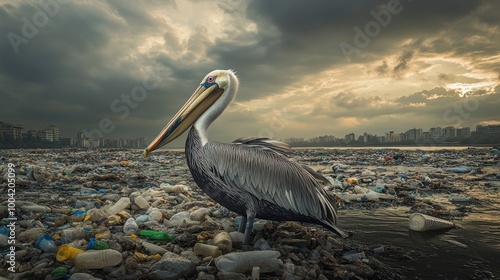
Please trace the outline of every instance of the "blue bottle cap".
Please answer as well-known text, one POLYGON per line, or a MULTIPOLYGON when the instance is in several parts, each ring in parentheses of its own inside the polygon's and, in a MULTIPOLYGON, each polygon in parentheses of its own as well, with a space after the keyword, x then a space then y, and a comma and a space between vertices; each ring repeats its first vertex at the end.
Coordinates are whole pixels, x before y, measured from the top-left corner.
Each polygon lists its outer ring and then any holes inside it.
POLYGON ((90 238, 88 243, 87 250, 91 250, 95 248, 96 244, 95 238, 90 238))

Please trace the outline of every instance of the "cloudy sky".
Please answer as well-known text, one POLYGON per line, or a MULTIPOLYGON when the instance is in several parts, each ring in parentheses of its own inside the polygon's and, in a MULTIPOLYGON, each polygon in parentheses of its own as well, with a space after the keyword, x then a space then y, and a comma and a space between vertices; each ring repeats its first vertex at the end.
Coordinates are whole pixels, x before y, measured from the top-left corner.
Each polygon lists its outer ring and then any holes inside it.
POLYGON ((235 101, 211 127, 210 139, 228 141, 242 136, 307 137, 332 134, 341 137, 349 132, 382 134, 389 130, 403 132, 412 127, 427 129, 434 126, 472 126, 500 121, 500 2, 495 0, 435 1, 326 1, 279 0, 225 1, 196 0, 188 1, 73 1, 69 0, 0 1, 0 121, 24 124, 25 129, 40 129, 50 124, 58 125, 63 136, 74 137, 78 131, 100 132, 107 138, 130 138, 145 137, 148 142, 157 134, 191 94, 206 73, 214 69, 235 69, 240 80, 240 91, 235 101))

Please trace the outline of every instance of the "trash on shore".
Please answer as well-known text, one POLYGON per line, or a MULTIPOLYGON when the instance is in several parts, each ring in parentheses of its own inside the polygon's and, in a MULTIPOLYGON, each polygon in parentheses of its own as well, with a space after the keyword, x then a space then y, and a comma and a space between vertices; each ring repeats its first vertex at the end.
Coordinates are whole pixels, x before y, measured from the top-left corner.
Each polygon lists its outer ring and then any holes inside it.
POLYGON ((449 221, 419 213, 412 213, 409 218, 409 228, 414 231, 427 231, 440 230, 452 228, 456 227, 455 223, 449 221))
MULTIPOLYGON (((250 245, 242 246, 243 234, 235 230, 242 220, 235 214, 215 203, 196 186, 186 165, 184 152, 161 152, 149 158, 143 158, 136 150, 1 150, 0 162, 14 162, 17 168, 16 179, 17 191, 15 215, 18 219, 16 233, 16 279, 135 279, 245 279, 249 277, 264 279, 369 279, 376 275, 381 279, 398 278, 398 272, 384 264, 384 258, 391 255, 391 246, 378 244, 368 247, 355 240, 341 240, 325 228, 294 222, 275 222, 256 219, 250 245)), ((290 154, 293 160, 312 167, 327 178, 324 188, 338 203, 340 212, 355 209, 371 210, 384 207, 405 206, 412 212, 423 213, 411 215, 410 230, 425 230, 417 234, 439 232, 438 228, 452 228, 455 223, 437 218, 463 219, 480 200, 470 190, 498 193, 500 176, 493 168, 498 168, 498 154, 487 150, 451 152, 394 151, 390 149, 344 150, 297 149, 290 154)), ((9 232, 7 202, 0 204, 1 222, 0 243, 4 253, 7 249, 9 232)), ((0 271, 0 276, 9 278, 13 275, 4 266, 0 271)), ((449 239, 444 242, 466 249, 465 244, 449 239)), ((0 173, 6 179, 6 164, 1 164, 0 173)), ((0 186, 5 189, 7 185, 5 179, 0 186)))

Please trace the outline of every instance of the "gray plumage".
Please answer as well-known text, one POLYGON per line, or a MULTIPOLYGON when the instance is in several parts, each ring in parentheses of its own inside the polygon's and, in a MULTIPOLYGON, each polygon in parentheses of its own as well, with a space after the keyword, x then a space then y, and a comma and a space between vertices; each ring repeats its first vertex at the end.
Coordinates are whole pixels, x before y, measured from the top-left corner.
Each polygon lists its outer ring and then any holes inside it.
POLYGON ((260 218, 279 221, 295 221, 319 224, 345 238, 346 234, 336 227, 336 215, 335 202, 324 190, 321 183, 329 183, 327 179, 307 166, 303 166, 287 158, 290 148, 287 144, 266 138, 256 138, 238 139, 231 143, 212 142, 208 140, 207 132, 210 125, 227 107, 235 97, 239 86, 239 82, 233 70, 214 70, 207 74, 193 94, 184 105, 144 151, 144 156, 174 140, 190 127, 185 148, 188 166, 197 185, 211 198, 230 210, 243 216, 239 230, 244 233, 244 244, 248 244, 252 230, 254 218, 260 218))
POLYGON ((336 212, 333 199, 325 192, 319 180, 326 180, 322 175, 291 160, 284 156, 290 150, 288 145, 278 141, 262 138, 239 139, 232 143, 208 142, 202 146, 197 129, 191 128, 186 144, 186 154, 192 175, 199 187, 204 190, 207 195, 228 209, 245 217, 250 217, 253 222, 253 217, 281 221, 292 220, 313 223, 325 226, 344 238, 346 234, 336 227, 336 212))

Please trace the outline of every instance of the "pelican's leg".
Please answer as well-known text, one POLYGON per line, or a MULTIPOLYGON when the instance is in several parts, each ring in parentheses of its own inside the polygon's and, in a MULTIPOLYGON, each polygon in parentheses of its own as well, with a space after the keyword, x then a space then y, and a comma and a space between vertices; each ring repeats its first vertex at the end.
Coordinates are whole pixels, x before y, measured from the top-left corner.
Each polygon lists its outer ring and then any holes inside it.
POLYGON ((253 228, 254 219, 255 217, 255 213, 250 211, 247 211, 246 224, 244 235, 243 245, 248 245, 248 244, 250 240, 250 236, 252 232, 253 228))
POLYGON ((245 231, 247 221, 247 217, 245 216, 241 216, 241 219, 238 229, 239 232, 244 233, 245 231))

